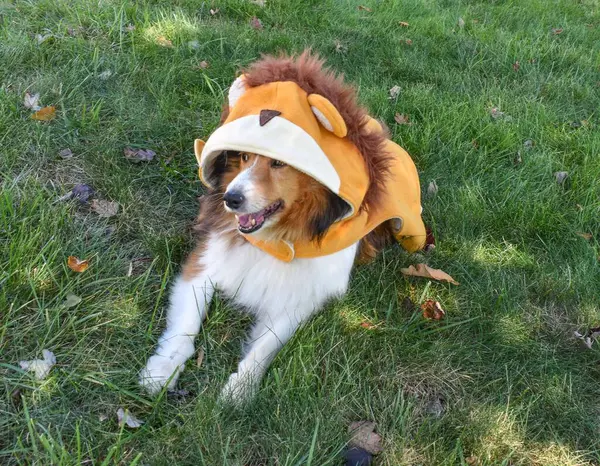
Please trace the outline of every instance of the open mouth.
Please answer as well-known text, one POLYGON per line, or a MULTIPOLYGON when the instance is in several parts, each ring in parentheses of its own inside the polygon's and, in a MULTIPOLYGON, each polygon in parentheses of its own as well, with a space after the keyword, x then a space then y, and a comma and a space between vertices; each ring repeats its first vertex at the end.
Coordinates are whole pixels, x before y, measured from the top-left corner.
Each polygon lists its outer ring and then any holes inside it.
POLYGON ((251 233, 257 231, 264 225, 265 221, 275 213, 283 206, 283 200, 278 200, 260 211, 253 213, 236 216, 238 221, 238 227, 239 231, 245 234, 251 233))

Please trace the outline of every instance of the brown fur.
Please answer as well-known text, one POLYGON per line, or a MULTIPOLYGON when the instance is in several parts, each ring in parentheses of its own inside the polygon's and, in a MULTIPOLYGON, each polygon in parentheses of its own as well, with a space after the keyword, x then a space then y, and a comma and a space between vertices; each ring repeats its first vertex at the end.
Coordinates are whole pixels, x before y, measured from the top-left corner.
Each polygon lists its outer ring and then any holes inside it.
MULTIPOLYGON (((251 87, 259 86, 267 83, 281 81, 291 81, 296 83, 308 93, 317 93, 328 99, 338 110, 346 123, 348 130, 347 138, 356 146, 364 158, 370 179, 370 185, 360 208, 366 210, 380 202, 385 179, 388 175, 392 156, 385 149, 386 134, 371 132, 367 129, 368 115, 367 110, 358 105, 354 88, 345 84, 343 78, 324 66, 324 60, 309 51, 304 51, 300 56, 281 55, 277 57, 268 55, 250 65, 244 72, 246 84, 251 87)), ((226 109, 221 120, 226 119, 226 109)))

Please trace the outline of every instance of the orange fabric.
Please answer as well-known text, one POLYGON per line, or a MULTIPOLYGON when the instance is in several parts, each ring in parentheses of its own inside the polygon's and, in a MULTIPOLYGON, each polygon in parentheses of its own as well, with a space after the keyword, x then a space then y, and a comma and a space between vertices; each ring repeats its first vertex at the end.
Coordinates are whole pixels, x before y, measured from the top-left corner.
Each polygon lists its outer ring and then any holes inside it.
MULTIPOLYGON (((319 104, 320 99, 311 96, 310 103, 306 92, 293 82, 274 82, 246 90, 233 107, 223 125, 245 116, 254 115, 258 118, 261 110, 266 109, 280 111, 282 117, 300 127, 313 138, 325 153, 341 179, 341 185, 338 194, 353 206, 353 215, 335 223, 328 231, 319 245, 314 241, 290 245, 284 242, 274 243, 257 240, 251 235, 244 235, 247 240, 257 247, 282 260, 289 261, 295 258, 307 258, 328 255, 348 247, 358 241, 383 222, 393 218, 401 218, 403 223, 397 239, 406 250, 413 252, 423 247, 426 237, 425 228, 421 219, 420 188, 416 167, 407 152, 392 141, 388 140, 388 149, 395 157, 390 176, 387 180, 385 198, 380 209, 372 209, 367 213, 359 209, 369 185, 369 178, 364 161, 357 148, 348 139, 339 137, 322 126, 312 112, 311 105, 319 104)), ((339 114, 327 99, 322 99, 332 107, 318 107, 332 123, 339 114)), ((382 131, 381 126, 372 118, 369 123, 373 131, 382 131)), ((203 145, 199 143, 196 147, 198 157, 203 145)))

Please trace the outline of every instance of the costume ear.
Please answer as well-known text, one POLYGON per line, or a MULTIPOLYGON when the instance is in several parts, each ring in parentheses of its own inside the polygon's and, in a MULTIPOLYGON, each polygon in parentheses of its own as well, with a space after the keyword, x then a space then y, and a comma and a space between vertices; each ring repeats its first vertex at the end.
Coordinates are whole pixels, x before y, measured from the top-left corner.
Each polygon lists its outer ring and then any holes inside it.
POLYGON ((230 108, 234 107, 240 97, 244 94, 246 90, 245 79, 244 75, 241 75, 233 82, 229 90, 228 97, 228 102, 230 108))
POLYGON ((347 134, 347 127, 340 113, 330 101, 324 97, 318 94, 310 94, 308 97, 308 101, 314 114, 323 127, 337 136, 341 138, 345 137, 347 134))

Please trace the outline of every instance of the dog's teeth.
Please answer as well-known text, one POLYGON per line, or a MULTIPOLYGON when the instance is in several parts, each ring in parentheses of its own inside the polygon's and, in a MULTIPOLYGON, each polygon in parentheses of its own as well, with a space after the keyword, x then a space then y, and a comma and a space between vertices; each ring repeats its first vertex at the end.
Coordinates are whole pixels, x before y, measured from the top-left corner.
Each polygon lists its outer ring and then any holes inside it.
POLYGON ((256 222, 257 221, 253 218, 252 217, 251 224, 253 226, 255 226, 256 222))

